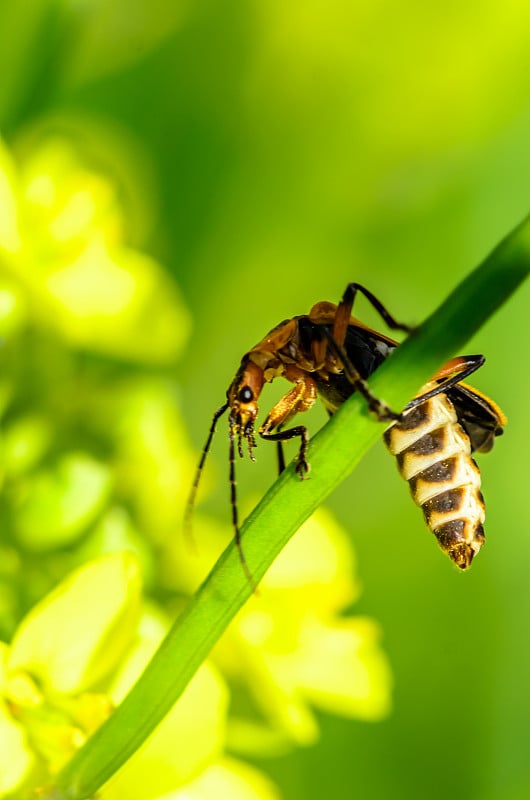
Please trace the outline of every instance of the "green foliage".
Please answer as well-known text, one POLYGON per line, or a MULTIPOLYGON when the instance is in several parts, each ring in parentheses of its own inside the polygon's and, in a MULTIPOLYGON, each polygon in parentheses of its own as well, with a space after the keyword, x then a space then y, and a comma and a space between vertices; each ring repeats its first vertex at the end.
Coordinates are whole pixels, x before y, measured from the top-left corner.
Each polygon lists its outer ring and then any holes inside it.
MULTIPOLYGON (((529 210, 529 12, 524 1, 427 6, 417 0, 396 4, 217 2, 188 3, 109 0, 10 0, 0 4, 0 133, 7 144, 0 153, 0 429, 2 484, 0 503, 0 637, 3 641, 0 674, 0 741, 10 741, 12 759, 0 766, 1 792, 28 774, 27 787, 48 782, 50 764, 57 771, 133 684, 189 594, 203 581, 223 543, 230 540, 225 434, 221 425, 204 477, 210 495, 195 524, 199 558, 187 553, 181 541, 182 509, 196 460, 189 436, 198 448, 243 354, 274 325, 324 299, 336 302, 348 281, 359 280, 373 290, 401 321, 416 325, 529 210), (100 564, 104 553, 129 551, 144 579, 140 619, 123 627, 135 639, 108 660, 97 684, 51 695, 25 670, 7 677, 3 667, 20 628, 81 565, 100 564)), ((189 797, 343 797, 345 785, 360 797, 510 800, 530 795, 526 746, 530 652, 522 623, 530 614, 527 578, 529 513, 526 495, 528 289, 526 285, 465 348, 487 354, 487 365, 473 380, 505 409, 510 423, 493 453, 480 461, 487 505, 486 546, 468 575, 452 570, 436 548, 386 455, 373 449, 353 477, 338 486, 331 501, 338 523, 325 518, 322 549, 311 547, 301 530, 266 576, 262 598, 252 598, 217 646, 190 696, 208 698, 212 713, 199 706, 208 737, 183 749, 181 731, 191 724, 183 697, 152 751, 134 756, 103 793, 150 800, 184 785, 189 797), (389 668, 372 619, 347 615, 354 598, 358 612, 380 620, 397 690, 391 716, 389 668), (316 656, 341 640, 343 671, 330 676, 316 656), (279 788, 238 759, 237 755, 255 758, 279 788), (352 576, 353 539, 364 590, 352 576), (140 776, 157 772, 167 783, 147 786, 140 776), (380 720, 376 726, 338 717, 343 716, 380 720), (368 688, 364 707, 359 694, 364 678, 368 688)), ((302 485, 289 474, 266 495, 273 468, 273 449, 260 442, 258 465, 238 464, 239 497, 266 496, 258 516, 251 515, 244 546, 254 574, 261 574, 280 543, 266 520, 276 518, 277 492, 287 500, 286 532, 351 466, 351 457, 381 432, 350 403, 313 443, 311 480, 302 485)), ((490 274, 503 279, 472 299, 465 289, 445 303, 448 316, 404 346, 373 384, 398 406, 447 355, 454 355, 510 290, 525 255, 507 246, 501 274, 496 258, 490 274)), ((232 569, 222 593, 249 593, 232 552, 221 564, 232 569)), ((62 624, 49 614, 36 629, 55 642, 62 624)), ((73 620, 87 625, 78 601, 71 600, 73 620)), ((308 423, 312 436, 325 419, 312 411, 308 423)), ((361 303, 354 313, 370 324, 379 325, 361 303)), ((272 403, 273 390, 262 393, 262 415, 272 403)))

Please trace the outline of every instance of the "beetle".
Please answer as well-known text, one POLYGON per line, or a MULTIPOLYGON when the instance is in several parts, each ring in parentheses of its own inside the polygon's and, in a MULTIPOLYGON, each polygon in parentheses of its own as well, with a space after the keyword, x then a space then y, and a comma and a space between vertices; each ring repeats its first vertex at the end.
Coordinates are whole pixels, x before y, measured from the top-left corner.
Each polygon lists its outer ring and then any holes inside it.
POLYGON ((246 576, 253 583, 241 546, 236 490, 235 453, 243 458, 245 446, 253 461, 259 402, 264 385, 281 376, 293 385, 273 407, 257 430, 260 438, 277 442, 280 473, 285 467, 282 442, 295 438, 300 439, 295 468, 300 478, 305 480, 311 468, 307 460, 308 432, 304 424, 284 427, 298 414, 311 408, 319 396, 331 416, 356 390, 364 397, 370 410, 378 420, 390 422, 384 436, 386 447, 396 457, 399 471, 408 482, 414 501, 422 508, 427 526, 435 535, 440 546, 460 569, 467 569, 483 544, 485 509, 479 469, 470 453, 491 451, 495 438, 503 433, 507 418, 493 400, 462 381, 482 366, 485 360, 483 355, 460 356, 448 361, 401 413, 396 413, 371 393, 367 380, 399 344, 351 316, 357 293, 365 297, 389 328, 410 333, 413 329, 397 321, 375 295, 362 285, 356 282, 348 284, 339 305, 324 301, 317 302, 308 313, 282 321, 244 355, 235 376, 227 389, 225 402, 214 414, 192 487, 186 513, 188 525, 205 461, 220 417, 228 410, 230 498, 235 541, 246 576))

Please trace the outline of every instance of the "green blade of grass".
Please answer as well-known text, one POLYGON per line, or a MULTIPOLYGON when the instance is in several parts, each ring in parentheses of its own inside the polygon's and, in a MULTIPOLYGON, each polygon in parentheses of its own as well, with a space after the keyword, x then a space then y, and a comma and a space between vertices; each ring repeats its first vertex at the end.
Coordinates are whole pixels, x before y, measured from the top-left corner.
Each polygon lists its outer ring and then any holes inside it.
MULTIPOLYGON (((143 742, 174 704, 210 650, 252 591, 241 566, 234 543, 228 546, 205 581, 176 622, 143 674, 124 701, 57 776, 53 785, 40 796, 50 800, 82 800, 89 797, 110 778, 143 742)), ((490 255, 478 268, 465 279, 415 333, 409 337, 379 369, 370 381, 371 390, 395 409, 401 409, 445 360, 455 355, 527 276, 530 270, 530 221, 527 217, 490 255)), ((301 483, 291 466, 285 470, 247 520, 242 530, 243 545, 249 569, 258 582, 291 536, 328 495, 352 470, 367 450, 382 433, 382 425, 373 420, 361 398, 354 395, 311 442, 308 456, 312 469, 309 479, 301 483)))

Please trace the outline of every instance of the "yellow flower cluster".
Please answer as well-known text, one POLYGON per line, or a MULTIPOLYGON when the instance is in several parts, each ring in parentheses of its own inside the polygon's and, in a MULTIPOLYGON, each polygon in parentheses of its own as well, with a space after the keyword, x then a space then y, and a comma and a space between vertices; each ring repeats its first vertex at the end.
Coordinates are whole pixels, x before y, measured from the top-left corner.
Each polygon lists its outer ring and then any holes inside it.
MULTIPOLYGON (((0 797, 23 797, 35 787, 44 786, 120 702, 137 679, 168 629, 168 610, 159 598, 191 593, 232 531, 199 514, 195 528, 201 556, 187 552, 179 532, 194 460, 176 404, 172 368, 186 340, 190 322, 175 285, 157 262, 127 244, 126 216, 118 187, 79 150, 75 141, 49 133, 15 159, 0 145, 0 334, 4 368, 0 377, 0 399, 3 499, 9 529, 0 546, 0 797)), ((158 729, 101 791, 101 800, 204 800, 228 796, 234 800, 275 800, 279 792, 263 774, 234 757, 271 754, 314 742, 319 733, 315 708, 363 719, 378 719, 388 712, 391 680, 376 624, 347 612, 360 590, 354 582, 354 559, 347 537, 329 513, 321 510, 293 539, 264 579, 259 594, 250 600, 158 729), (242 685, 254 708, 244 717, 235 715, 229 702, 242 685)))
MULTIPOLYGON (((10 796, 11 791, 45 782, 68 760, 127 693, 167 631, 168 624, 160 610, 141 604, 139 564, 130 553, 116 553, 96 560, 75 571, 32 609, 20 625, 11 645, 1 645, 0 692, 0 797, 10 796)), ((259 772, 223 755, 229 691, 217 668, 207 663, 201 667, 181 699, 150 738, 102 790, 99 797, 111 800, 125 797, 147 800, 165 797, 190 798, 229 796, 239 799, 274 800, 277 792, 259 772), (225 787, 229 794, 220 793, 219 786, 225 787), (210 792, 204 795, 204 786, 211 786, 210 792)))
POLYGON ((117 189, 109 179, 83 163, 74 145, 63 138, 50 134, 37 147, 31 148, 18 169, 6 148, 0 144, 0 261, 3 278, 0 288, 0 329, 12 333, 28 315, 41 326, 54 332, 70 346, 124 359, 155 364, 171 364, 181 351, 189 333, 189 318, 174 284, 154 260, 125 242, 126 224, 117 189))

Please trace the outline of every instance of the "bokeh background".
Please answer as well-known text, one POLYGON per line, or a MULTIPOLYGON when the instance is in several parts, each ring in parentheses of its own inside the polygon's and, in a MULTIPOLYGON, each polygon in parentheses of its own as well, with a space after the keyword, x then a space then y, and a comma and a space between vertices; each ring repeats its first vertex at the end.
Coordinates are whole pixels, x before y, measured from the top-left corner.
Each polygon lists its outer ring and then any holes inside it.
MULTIPOLYGON (((65 378, 72 366, 47 340, 32 345, 32 365, 10 352, 7 370, 21 390, 15 412, 31 413, 45 381, 50 398, 61 374, 63 396, 50 413, 65 414, 69 440, 80 449, 90 440, 109 470, 116 455, 104 442, 105 418, 90 427, 72 423, 69 411, 85 401, 84 414, 99 415, 105 379, 124 386, 133 362, 136 396, 162 371, 176 383, 174 396, 195 452, 187 451, 183 483, 191 479, 193 463, 243 354, 281 319, 306 312, 316 300, 337 301, 349 280, 363 282, 405 323, 419 323, 530 208, 530 14, 525 0, 444 3, 253 1, 30 0, 0 4, 0 127, 8 152, 30 174, 41 157, 67 177, 74 169, 53 149, 58 139, 85 154, 119 185, 127 242, 159 265, 128 344, 119 329, 103 346, 95 333, 60 317, 61 334, 87 373, 97 368, 101 387, 89 394, 65 378), (164 333, 169 295, 180 310, 164 333)), ((319 742, 254 761, 287 798, 455 798, 483 800, 523 800, 530 797, 530 531, 528 435, 530 285, 526 285, 467 346, 467 353, 485 352, 488 363, 472 381, 505 409, 510 424, 490 455, 480 458, 487 509, 487 545, 468 574, 460 574, 439 551, 383 446, 376 447, 328 503, 352 541, 363 590, 354 610, 378 621, 395 682, 391 712, 381 721, 368 722, 321 713, 319 742)), ((73 535, 42 546, 61 554, 35 583, 5 565, 5 637, 32 602, 59 576, 73 535)), ((222 524, 229 522, 226 434, 222 423, 207 467, 208 496, 201 507, 222 524)), ((274 448, 259 443, 258 464, 238 464, 242 505, 266 491, 274 476, 274 448)), ((4 526, 5 553, 39 552, 34 517, 48 512, 38 505, 27 513, 19 540, 4 526)), ((77 462, 74 469, 86 469, 100 505, 107 475, 77 462)), ((33 286, 28 315, 33 319, 59 311, 41 307, 33 286)), ((265 412, 282 387, 266 387, 261 405, 265 412)), ((371 324, 380 324, 361 299, 356 313, 371 324)), ((45 266, 48 253, 39 241, 31 248, 45 266)), ((317 409, 308 422, 315 431, 326 419, 317 409)), ((120 406, 114 400, 107 424, 115 425, 120 406)), ((86 284, 97 294, 98 274, 86 284)))

